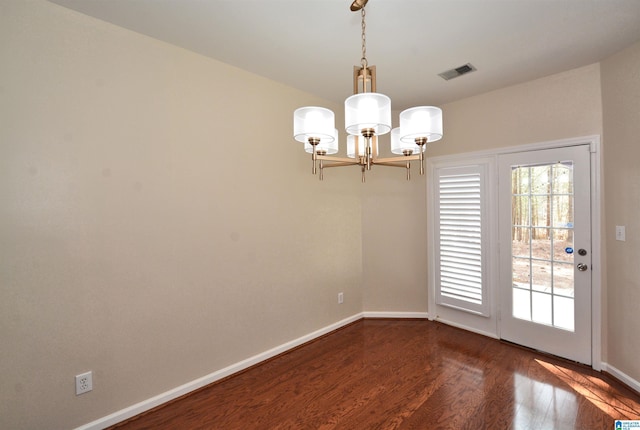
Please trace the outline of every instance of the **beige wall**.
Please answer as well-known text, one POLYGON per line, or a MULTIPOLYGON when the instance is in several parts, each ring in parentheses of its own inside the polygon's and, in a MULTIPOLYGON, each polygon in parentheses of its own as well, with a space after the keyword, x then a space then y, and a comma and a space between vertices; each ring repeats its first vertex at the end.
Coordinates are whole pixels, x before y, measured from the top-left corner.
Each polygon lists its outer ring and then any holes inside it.
POLYGON ((640 255, 640 63, 640 42, 609 58, 602 62, 603 123, 604 169, 606 220, 605 236, 606 240, 608 298, 608 363, 635 379, 640 381, 640 322, 638 318, 640 306, 640 265, 637 260, 640 255), (626 241, 615 241, 615 225, 626 226, 626 241))
POLYGON ((428 156, 437 156, 506 147, 602 133, 602 115, 599 64, 587 66, 466 99, 443 106, 444 116, 444 138, 427 149, 428 156))
POLYGON ((362 213, 363 239, 363 306, 366 312, 416 312, 427 313, 427 293, 426 207, 426 183, 423 176, 419 176, 417 163, 413 163, 411 181, 407 183, 405 170, 381 166, 374 166, 375 171, 368 175, 366 184, 363 184, 362 213))
POLYGON ((69 428, 86 423, 346 318, 362 311, 361 280, 362 273, 360 183, 341 170, 332 171, 323 184, 310 174, 310 158, 291 137, 292 111, 301 105, 318 104, 340 110, 320 99, 220 63, 42 1, 7 0, 0 3, 0 260, 0 429, 40 429, 69 428), (94 372, 94 391, 76 398, 73 375, 89 370, 94 372), (339 291, 345 292, 345 304, 336 304, 339 291))

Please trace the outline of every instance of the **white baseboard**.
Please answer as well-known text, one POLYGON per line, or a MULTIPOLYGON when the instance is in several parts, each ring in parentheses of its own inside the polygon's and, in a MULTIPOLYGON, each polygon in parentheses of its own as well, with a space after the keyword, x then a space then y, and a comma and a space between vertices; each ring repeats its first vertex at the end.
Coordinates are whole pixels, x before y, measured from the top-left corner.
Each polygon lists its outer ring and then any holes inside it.
POLYGON ((640 393, 640 382, 631 377, 613 366, 609 364, 602 362, 602 370, 610 374, 619 380, 627 385, 635 391, 640 393))
POLYGON ((386 312, 368 311, 364 311, 363 314, 364 318, 382 318, 405 319, 428 319, 428 312, 386 312))
POLYGON ((479 330, 473 327, 462 324, 457 323, 440 318, 436 318, 435 321, 471 332, 495 339, 499 339, 499 336, 495 333, 479 330))
POLYGON ((76 430, 100 430, 135 416, 167 402, 238 372, 269 359, 340 328, 365 317, 365 313, 359 313, 301 337, 239 362, 200 378, 182 385, 153 397, 77 428, 76 430))

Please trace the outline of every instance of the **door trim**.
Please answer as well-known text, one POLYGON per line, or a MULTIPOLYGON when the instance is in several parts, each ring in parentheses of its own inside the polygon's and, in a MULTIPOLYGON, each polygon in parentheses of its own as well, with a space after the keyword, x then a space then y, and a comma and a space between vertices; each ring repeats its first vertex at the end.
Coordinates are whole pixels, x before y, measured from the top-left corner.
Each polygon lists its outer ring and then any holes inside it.
MULTIPOLYGON (((434 195, 433 184, 427 179, 432 178, 434 167, 438 164, 453 162, 461 162, 468 159, 476 159, 484 157, 493 157, 497 160, 498 156, 504 154, 590 144, 591 192, 591 228, 592 250, 592 331, 591 335, 592 361, 592 369, 602 371, 602 312, 603 292, 602 288, 603 266, 602 243, 602 211, 601 138, 598 134, 585 136, 528 144, 457 154, 426 158, 427 172, 425 176, 427 182, 428 234, 430 239, 427 244, 429 257, 428 266, 429 270, 428 285, 428 312, 432 320, 436 314, 435 305, 435 290, 433 276, 435 263, 432 259, 434 255, 432 242, 433 236, 432 216, 430 216, 433 205, 431 201, 434 195)), ((461 327, 473 331, 478 331, 472 327, 461 327)), ((493 301, 498 297, 495 291, 493 301)))

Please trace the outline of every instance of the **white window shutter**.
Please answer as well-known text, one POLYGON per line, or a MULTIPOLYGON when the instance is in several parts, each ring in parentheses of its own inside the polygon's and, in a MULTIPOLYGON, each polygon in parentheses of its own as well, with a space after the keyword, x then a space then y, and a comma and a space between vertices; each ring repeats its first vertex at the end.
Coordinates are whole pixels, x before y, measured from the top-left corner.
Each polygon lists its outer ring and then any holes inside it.
POLYGON ((489 316, 489 311, 486 278, 486 262, 488 258, 486 252, 487 200, 485 194, 485 168, 481 165, 459 167, 444 167, 436 169, 435 223, 436 279, 436 304, 448 306, 474 313, 489 316))

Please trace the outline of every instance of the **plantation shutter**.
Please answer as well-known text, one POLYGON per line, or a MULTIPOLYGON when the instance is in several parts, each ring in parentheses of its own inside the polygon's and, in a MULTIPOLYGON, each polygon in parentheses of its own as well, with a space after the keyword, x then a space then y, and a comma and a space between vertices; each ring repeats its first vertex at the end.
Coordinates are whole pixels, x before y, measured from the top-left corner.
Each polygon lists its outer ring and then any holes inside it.
POLYGON ((435 244, 436 256, 436 303, 483 315, 489 315, 486 282, 486 234, 486 221, 485 170, 481 164, 472 166, 440 168, 436 170, 437 183, 436 188, 436 220, 435 224, 436 236, 435 244))

